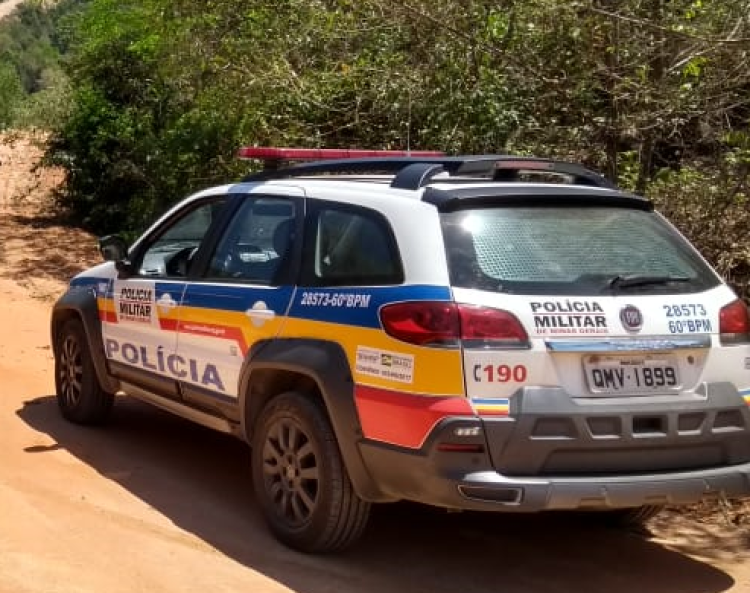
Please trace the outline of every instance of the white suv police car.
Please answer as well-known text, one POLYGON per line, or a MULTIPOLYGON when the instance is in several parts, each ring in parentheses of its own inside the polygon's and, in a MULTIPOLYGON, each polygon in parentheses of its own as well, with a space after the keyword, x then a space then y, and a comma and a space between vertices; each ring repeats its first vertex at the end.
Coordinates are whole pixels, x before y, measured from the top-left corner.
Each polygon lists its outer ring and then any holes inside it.
POLYGON ((409 500, 452 509, 527 512, 555 509, 591 509, 629 520, 644 519, 664 505, 750 493, 750 322, 747 308, 695 250, 644 198, 622 192, 597 174, 573 164, 526 158, 247 148, 242 156, 275 160, 277 165, 239 182, 198 192, 171 209, 128 249, 115 236, 101 240, 106 262, 76 276, 53 310, 51 324, 58 403, 65 418, 84 425, 106 420, 117 392, 138 398, 198 423, 242 438, 252 446, 252 475, 259 505, 273 533, 288 546, 311 553, 338 549, 351 544, 363 532, 372 503, 409 500), (334 157, 292 166, 278 161, 334 157))

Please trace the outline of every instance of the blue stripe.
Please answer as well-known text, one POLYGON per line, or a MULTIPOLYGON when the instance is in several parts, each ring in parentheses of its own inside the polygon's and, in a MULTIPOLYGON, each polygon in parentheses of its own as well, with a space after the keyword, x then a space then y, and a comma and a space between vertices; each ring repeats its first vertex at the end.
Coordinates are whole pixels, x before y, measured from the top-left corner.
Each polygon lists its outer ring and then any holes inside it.
POLYGON ((186 282, 155 282, 155 290, 157 297, 164 293, 169 293, 174 297, 181 294, 185 287, 186 282))
POLYGON ((97 287, 99 283, 104 283, 109 282, 109 278, 83 277, 75 277, 70 280, 70 286, 78 288, 89 287, 97 287))
POLYGON ((268 309, 272 310, 278 315, 284 315, 293 291, 293 287, 265 288, 242 286, 223 286, 201 283, 195 283, 188 286, 182 305, 197 308, 217 309, 224 311, 243 312, 259 301, 263 301, 268 309))
POLYGON ((451 300, 450 288, 444 286, 408 285, 392 287, 329 288, 299 287, 289 313, 290 317, 330 323, 372 328, 380 328, 379 310, 383 305, 396 302, 425 300, 446 301, 451 300))
POLYGON ((510 400, 507 398, 499 398, 495 399, 481 398, 471 398, 471 402, 476 405, 502 405, 507 406, 510 404, 510 400))
MULTIPOLYGON (((289 313, 290 317, 315 321, 372 328, 380 328, 379 310, 385 304, 408 301, 451 301, 452 297, 449 286, 417 285, 402 285, 385 287, 333 288, 299 287, 297 291, 289 313)), ((293 286, 262 288, 244 285, 219 285, 207 283, 158 282, 154 283, 157 301, 165 292, 178 300, 186 284, 187 288, 182 305, 191 307, 226 311, 243 312, 259 301, 264 301, 267 307, 278 315, 285 314, 294 290, 293 286)), ((76 281, 76 286, 96 286, 100 283, 110 281, 106 278, 83 278, 76 281)))

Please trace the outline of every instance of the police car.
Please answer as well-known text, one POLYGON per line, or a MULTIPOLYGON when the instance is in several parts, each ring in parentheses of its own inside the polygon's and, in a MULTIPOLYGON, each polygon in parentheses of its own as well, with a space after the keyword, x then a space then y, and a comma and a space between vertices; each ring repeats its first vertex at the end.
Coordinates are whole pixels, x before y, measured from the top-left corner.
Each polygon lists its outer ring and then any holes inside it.
POLYGON ((100 423, 108 417, 116 394, 125 394, 249 442, 255 495, 271 531, 285 544, 308 553, 342 549, 362 535, 372 503, 408 500, 451 509, 508 512, 585 509, 625 521, 645 520, 666 504, 694 503, 705 498, 746 496, 750 490, 750 320, 746 306, 688 242, 643 198, 619 190, 601 176, 574 163, 490 155, 450 157, 442 154, 245 148, 239 154, 273 164, 239 182, 195 193, 167 212, 129 248, 115 236, 100 241, 105 262, 76 276, 54 308, 51 323, 57 397, 63 417, 80 424, 100 423))

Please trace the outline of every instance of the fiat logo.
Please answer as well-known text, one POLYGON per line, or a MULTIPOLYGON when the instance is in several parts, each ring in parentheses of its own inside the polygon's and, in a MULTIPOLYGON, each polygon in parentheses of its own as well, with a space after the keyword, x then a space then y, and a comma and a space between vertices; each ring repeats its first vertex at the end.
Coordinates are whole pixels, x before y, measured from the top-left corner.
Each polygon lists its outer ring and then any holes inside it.
POLYGON ((628 331, 633 332, 637 332, 642 328, 643 322, 643 318, 639 309, 632 305, 626 305, 620 312, 620 319, 624 328, 628 331))

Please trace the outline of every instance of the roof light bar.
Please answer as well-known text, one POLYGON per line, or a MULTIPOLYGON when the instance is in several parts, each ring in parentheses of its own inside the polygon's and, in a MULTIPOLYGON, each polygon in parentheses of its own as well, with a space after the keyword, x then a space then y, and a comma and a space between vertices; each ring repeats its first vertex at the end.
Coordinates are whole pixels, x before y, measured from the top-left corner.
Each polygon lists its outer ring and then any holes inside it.
POLYGON ((241 147, 237 153, 238 158, 243 159, 278 160, 312 160, 335 159, 352 159, 376 157, 435 157, 444 156, 444 152, 437 151, 367 150, 359 149, 317 149, 295 148, 263 147, 241 147))

